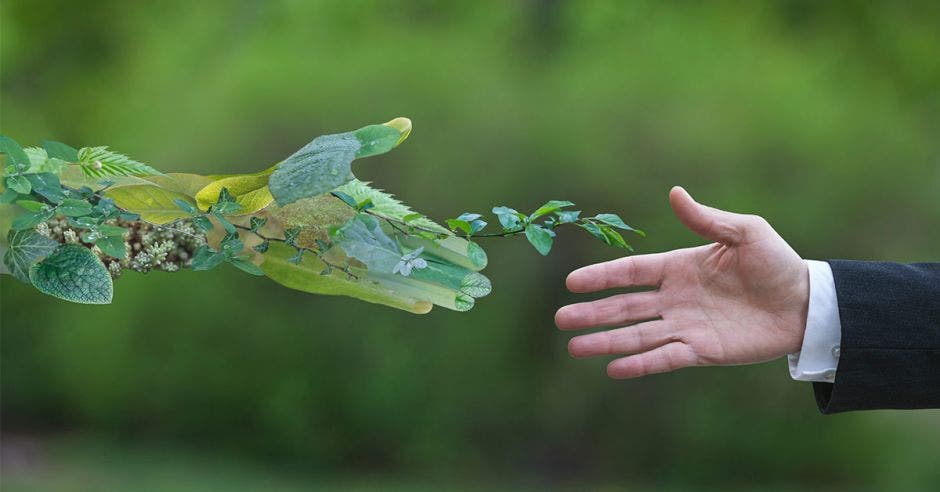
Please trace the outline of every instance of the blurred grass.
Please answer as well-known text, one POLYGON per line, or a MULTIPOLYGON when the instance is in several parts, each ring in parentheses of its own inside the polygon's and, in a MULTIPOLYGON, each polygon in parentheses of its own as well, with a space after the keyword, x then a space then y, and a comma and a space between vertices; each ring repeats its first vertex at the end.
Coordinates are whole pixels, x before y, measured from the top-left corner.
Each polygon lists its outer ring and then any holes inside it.
MULTIPOLYGON (((936 261, 940 232, 940 11, 936 4, 778 2, 671 5, 654 2, 221 2, 58 2, 6 0, 0 9, 0 130, 27 144, 50 138, 81 145, 108 145, 166 171, 245 172, 263 169, 320 134, 409 115, 416 125, 410 140, 390 155, 357 163, 356 172, 436 219, 504 204, 524 209, 554 198, 573 200, 587 211, 614 211, 650 235, 634 242, 640 254, 701 243, 672 217, 665 198, 671 184, 684 184, 701 202, 764 215, 807 258, 846 257, 936 261)), ((127 275, 116 283, 115 305, 104 308, 58 303, 4 277, 0 284, 0 404, 4 432, 45 433, 76 429, 119 441, 175 443, 243 457, 248 462, 279 463, 327 474, 391 473, 431 481, 455 475, 471 482, 491 476, 681 487, 928 488, 940 482, 932 457, 940 455, 940 412, 882 412, 823 417, 816 411, 809 386, 790 381, 783 361, 751 367, 697 369, 621 383, 604 378, 604 361, 573 361, 564 353, 568 336, 552 328, 554 308, 579 298, 563 291, 563 276, 575 267, 618 255, 576 232, 563 233, 550 257, 541 258, 519 241, 486 242, 495 292, 467 314, 436 311, 422 318, 340 298, 308 296, 233 272, 127 275)))

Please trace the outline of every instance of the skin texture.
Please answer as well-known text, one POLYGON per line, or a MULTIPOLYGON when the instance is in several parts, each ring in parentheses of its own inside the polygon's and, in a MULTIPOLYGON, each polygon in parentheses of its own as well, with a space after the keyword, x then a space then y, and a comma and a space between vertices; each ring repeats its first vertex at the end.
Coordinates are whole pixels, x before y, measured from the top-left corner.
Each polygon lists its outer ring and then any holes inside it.
POLYGON ((713 243, 702 246, 654 254, 628 257, 580 268, 567 277, 567 287, 574 293, 586 293, 628 287, 652 287, 656 290, 613 295, 600 300, 563 306, 555 315, 556 325, 563 330, 613 328, 571 338, 568 348, 572 357, 619 356, 607 366, 608 376, 619 379, 638 377, 692 366, 749 364, 767 361, 800 350, 806 321, 809 295, 808 269, 802 259, 762 217, 727 212, 699 204, 682 188, 674 187, 669 194, 670 203, 678 219, 692 231, 713 243))

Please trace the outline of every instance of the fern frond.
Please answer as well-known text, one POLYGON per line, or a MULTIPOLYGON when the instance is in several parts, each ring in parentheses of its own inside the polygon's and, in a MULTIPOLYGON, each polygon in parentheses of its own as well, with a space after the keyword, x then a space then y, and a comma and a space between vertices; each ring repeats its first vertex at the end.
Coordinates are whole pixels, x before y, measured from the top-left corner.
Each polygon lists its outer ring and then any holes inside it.
MULTIPOLYGON (((368 183, 355 179, 335 189, 354 197, 358 203, 370 198, 374 206, 370 212, 403 222, 406 216, 414 214, 412 210, 392 195, 380 190, 370 187, 368 183)), ((408 221, 408 223, 421 228, 449 235, 450 231, 426 217, 422 217, 408 221)))
POLYGON ((161 172, 147 165, 132 159, 122 154, 110 150, 105 146, 98 147, 86 147, 78 150, 79 164, 84 174, 91 178, 97 179, 115 176, 148 175, 159 175, 161 172))

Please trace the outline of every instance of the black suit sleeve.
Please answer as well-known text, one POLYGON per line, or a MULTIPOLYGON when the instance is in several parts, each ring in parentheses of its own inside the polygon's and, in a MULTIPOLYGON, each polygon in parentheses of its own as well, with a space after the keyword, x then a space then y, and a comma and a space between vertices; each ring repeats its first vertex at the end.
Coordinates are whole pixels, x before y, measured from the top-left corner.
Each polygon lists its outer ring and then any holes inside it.
POLYGON ((829 261, 834 278, 842 330, 839 361, 834 383, 814 383, 817 404, 822 412, 827 414, 861 409, 889 409, 940 408, 940 263, 902 264, 840 260, 829 261))

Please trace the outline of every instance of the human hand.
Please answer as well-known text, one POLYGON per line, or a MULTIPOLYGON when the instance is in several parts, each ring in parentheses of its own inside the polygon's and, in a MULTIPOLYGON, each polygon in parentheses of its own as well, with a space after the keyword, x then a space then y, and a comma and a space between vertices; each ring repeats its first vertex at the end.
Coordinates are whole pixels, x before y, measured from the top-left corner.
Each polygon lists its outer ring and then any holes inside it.
POLYGON ((674 187, 669 194, 670 203, 679 220, 692 231, 715 242, 707 245, 655 254, 628 257, 577 269, 567 277, 567 287, 574 293, 585 293, 625 287, 654 286, 656 290, 614 295, 600 300, 563 306, 555 315, 557 327, 564 330, 624 326, 571 338, 568 353, 577 358, 626 355, 611 361, 606 370, 612 378, 632 378, 693 366, 749 364, 773 359, 800 350, 806 321, 809 295, 808 269, 800 257, 762 217, 723 211, 699 204, 681 187, 674 187))

